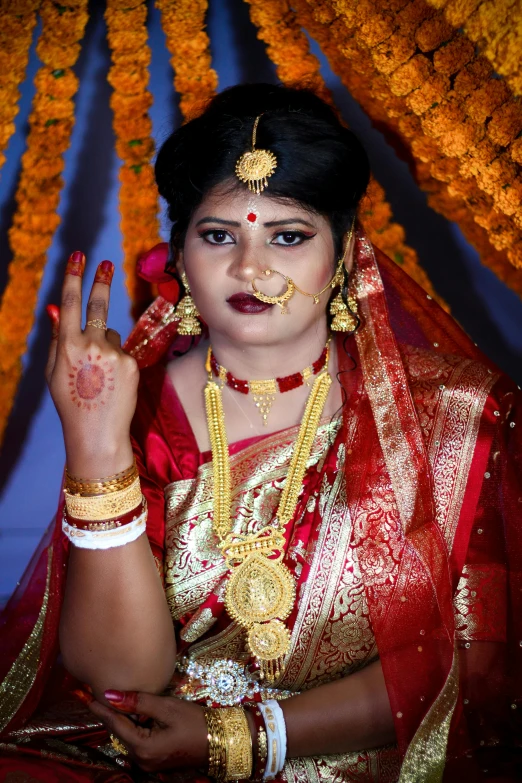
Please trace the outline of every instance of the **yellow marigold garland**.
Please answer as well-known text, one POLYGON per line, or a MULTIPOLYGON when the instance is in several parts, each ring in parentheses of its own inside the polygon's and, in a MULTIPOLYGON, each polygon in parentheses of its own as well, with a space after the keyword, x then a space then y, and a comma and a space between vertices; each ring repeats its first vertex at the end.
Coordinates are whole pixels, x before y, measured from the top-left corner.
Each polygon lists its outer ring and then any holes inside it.
POLYGON ((42 0, 5 0, 0 11, 0 169, 6 160, 3 152, 15 130, 14 121, 18 113, 18 102, 20 97, 19 86, 24 80, 28 61, 33 31, 37 18, 35 13, 42 0))
MULTIPOLYGON (((310 53, 308 41, 288 1, 284 0, 245 0, 250 6, 251 20, 258 29, 258 37, 267 43, 267 52, 270 58, 277 66, 277 74, 281 81, 287 84, 295 84, 308 87, 313 90, 329 103, 333 104, 333 100, 320 72, 320 64, 317 58, 310 53)), ((405 244, 405 231, 399 224, 392 222, 392 209, 386 200, 384 190, 372 176, 367 194, 362 203, 359 212, 359 217, 372 241, 398 263, 431 295, 437 297, 424 270, 419 266, 416 252, 405 244)))
POLYGON ((469 40, 478 45, 479 52, 491 62, 496 72, 504 77, 515 95, 522 95, 522 4, 517 0, 469 0, 465 3, 460 0, 426 0, 434 8, 443 10, 445 19, 455 28, 462 27, 469 40))
POLYGON ((208 6, 207 0, 156 0, 156 7, 160 10, 162 27, 166 37, 167 48, 171 54, 171 64, 175 72, 174 85, 180 97, 180 108, 185 121, 199 113, 204 105, 214 94, 217 88, 217 74, 211 66, 210 43, 205 28, 205 18, 208 6))
POLYGON ((74 96, 79 83, 71 68, 78 56, 87 18, 87 0, 68 0, 68 7, 62 6, 49 0, 43 0, 40 11, 43 23, 42 33, 37 46, 37 52, 43 63, 35 78, 36 91, 29 120, 30 129, 27 139, 27 148, 22 157, 21 173, 15 198, 18 206, 8 235, 13 258, 9 267, 9 277, 0 308, 0 439, 3 434, 22 372, 22 357, 26 350, 28 337, 34 322, 38 293, 46 261, 46 255, 60 220, 56 212, 62 187, 63 154, 69 146, 74 120, 74 96))
MULTIPOLYGON (((382 123, 403 138, 412 151, 417 163, 430 162, 432 170, 421 169, 420 185, 429 191, 436 188, 432 180, 441 178, 443 190, 448 188, 448 179, 472 219, 488 230, 488 234, 470 230, 469 219, 458 209, 460 223, 466 234, 481 235, 479 251, 486 264, 494 257, 495 272, 505 265, 506 253, 515 267, 522 263, 522 246, 519 229, 522 218, 520 207, 521 182, 517 157, 521 151, 515 141, 520 106, 510 97, 494 110, 490 122, 479 117, 480 98, 473 93, 496 80, 491 78, 491 68, 482 57, 473 57, 469 44, 438 14, 422 0, 410 2, 386 0, 325 0, 321 3, 297 0, 295 4, 299 20, 319 42, 337 73, 374 121, 382 123), (404 42, 408 35, 414 38, 416 46, 430 54, 429 47, 437 47, 437 52, 431 52, 436 68, 426 55, 416 53, 410 56, 404 42), (471 117, 473 113, 482 120, 482 125, 471 117), (405 62, 397 66, 400 56, 401 51, 405 62), (400 36, 401 45, 396 47, 396 36, 400 36)), ((501 102, 506 94, 502 89, 490 87, 489 100, 492 106, 501 102)), ((513 277, 506 269, 504 279, 513 277)), ((444 212, 451 219, 456 219, 452 213, 444 212)), ((443 199, 447 210, 450 201, 443 199)))
POLYGON ((123 241, 125 279, 134 314, 139 315, 150 297, 150 286, 136 275, 136 263, 139 255, 159 242, 158 197, 151 160, 156 147, 152 138, 152 125, 148 111, 152 103, 152 95, 148 90, 150 51, 146 26, 147 6, 143 0, 108 0, 105 15, 112 61, 108 79, 113 88, 111 103, 117 151, 122 163, 119 173, 120 184, 119 203, 123 241))

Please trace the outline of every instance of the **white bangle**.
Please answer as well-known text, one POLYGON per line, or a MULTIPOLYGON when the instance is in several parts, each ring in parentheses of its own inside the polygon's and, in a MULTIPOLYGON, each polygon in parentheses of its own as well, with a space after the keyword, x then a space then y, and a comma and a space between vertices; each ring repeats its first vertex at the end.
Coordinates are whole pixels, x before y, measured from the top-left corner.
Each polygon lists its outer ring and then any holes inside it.
POLYGON ((146 530, 147 514, 147 508, 145 507, 144 511, 137 517, 127 524, 108 530, 99 530, 91 531, 75 527, 69 524, 64 515, 62 523, 62 528, 63 532, 72 544, 79 548, 92 549, 107 549, 122 546, 135 540, 146 530))
POLYGON ((272 699, 258 704, 259 708, 264 718, 267 737, 267 762, 264 775, 264 780, 272 780, 279 772, 283 770, 286 758, 287 746, 286 725, 283 711, 276 700, 272 699))

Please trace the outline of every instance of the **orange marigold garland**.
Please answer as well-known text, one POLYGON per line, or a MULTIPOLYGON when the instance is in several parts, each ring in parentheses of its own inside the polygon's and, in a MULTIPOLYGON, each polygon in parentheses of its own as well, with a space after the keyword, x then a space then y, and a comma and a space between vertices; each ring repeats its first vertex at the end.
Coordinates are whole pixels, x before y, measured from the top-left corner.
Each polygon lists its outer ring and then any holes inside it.
POLYGON ((28 61, 33 31, 37 18, 35 13, 42 0, 5 0, 0 11, 0 169, 6 160, 3 152, 15 130, 14 121, 18 113, 18 102, 20 97, 19 86, 24 80, 28 61))
POLYGON ((518 0, 504 0, 500 3, 496 0, 469 0, 465 2, 458 0, 426 0, 431 6, 443 10, 446 21, 455 28, 462 27, 469 40, 478 45, 479 52, 491 62, 496 72, 504 77, 515 95, 522 95, 522 6, 518 0))
MULTIPOLYGON (((482 233, 479 251, 485 263, 491 261, 493 248, 502 252, 495 255, 495 270, 505 264, 506 254, 515 266, 522 265, 522 244, 519 231, 522 215, 519 205, 522 192, 516 137, 522 107, 502 90, 492 87, 488 100, 495 106, 491 119, 477 122, 479 98, 473 103, 475 91, 494 81, 489 64, 482 57, 473 57, 473 49, 461 34, 453 30, 444 18, 422 0, 409 2, 382 0, 326 0, 322 3, 295 0, 299 19, 319 42, 340 77, 371 117, 405 141, 415 156, 421 186, 430 191, 439 187, 432 180, 440 178, 447 191, 449 179, 472 219, 488 229, 489 234, 482 233), (410 53, 406 44, 409 36, 425 54, 410 53), (432 170, 428 171, 419 162, 429 162, 432 170), (477 165, 477 173, 470 170, 474 160, 477 165)), ((462 229, 469 221, 458 208, 462 229)))
POLYGON ((125 279, 134 314, 138 316, 147 304, 151 294, 149 285, 136 275, 136 265, 139 255, 159 242, 158 196, 151 162, 155 149, 152 133, 152 125, 148 111, 152 103, 152 95, 148 90, 150 51, 146 26, 147 6, 143 0, 108 0, 105 16, 112 59, 108 79, 114 90, 111 99, 117 153, 123 162, 119 172, 120 185, 119 204, 123 237, 125 279))
MULTIPOLYGON (((312 89, 329 103, 333 103, 332 97, 320 72, 320 64, 317 58, 310 53, 308 41, 287 0, 245 0, 251 7, 250 14, 252 21, 258 28, 258 37, 267 43, 267 53, 277 67, 277 75, 284 83, 303 85, 312 89)), ((383 188, 372 178, 367 194, 361 205, 359 216, 372 241, 405 269, 432 297, 436 295, 427 275, 419 265, 416 252, 405 244, 405 231, 399 224, 393 223, 391 207, 386 200, 383 188)))
POLYGON ((77 59, 87 19, 87 0, 68 0, 68 7, 62 6, 49 0, 44 0, 40 9, 43 25, 42 33, 37 45, 37 52, 43 63, 35 78, 36 91, 29 120, 30 129, 27 139, 27 148, 22 157, 21 173, 15 198, 18 206, 8 235, 13 258, 9 268, 9 277, 0 308, 0 424, 0 438, 4 431, 22 372, 22 357, 26 350, 28 337, 34 322, 38 293, 46 261, 46 255, 60 220, 56 212, 63 183, 61 176, 64 164, 63 155, 69 145, 74 121, 74 106, 73 97, 78 87, 78 81, 71 69, 77 59))
POLYGON ((180 97, 180 108, 185 121, 197 115, 203 106, 215 93, 218 81, 216 72, 211 66, 210 43, 205 28, 205 18, 209 3, 205 0, 156 0, 156 7, 160 10, 162 27, 166 37, 167 48, 171 54, 171 64, 175 72, 174 85, 180 97))

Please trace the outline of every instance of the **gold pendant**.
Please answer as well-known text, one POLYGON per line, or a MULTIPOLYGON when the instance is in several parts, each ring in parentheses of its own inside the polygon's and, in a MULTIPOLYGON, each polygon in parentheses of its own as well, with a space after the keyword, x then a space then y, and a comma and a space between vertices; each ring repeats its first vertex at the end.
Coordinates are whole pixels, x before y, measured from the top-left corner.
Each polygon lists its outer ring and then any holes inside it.
POLYGON ((225 607, 230 616, 241 625, 248 628, 257 623, 264 623, 277 618, 284 620, 291 612, 295 599, 295 584, 289 569, 280 562, 275 562, 262 555, 256 553, 248 556, 242 564, 234 569, 228 582, 225 595, 225 607))
POLYGON ((250 652, 259 661, 262 678, 272 683, 281 676, 285 669, 284 660, 290 649, 290 633, 288 629, 280 620, 274 619, 267 623, 253 625, 248 634, 247 641, 250 652))
POLYGON ((253 400, 258 408, 263 420, 264 425, 267 426, 267 419, 272 405, 276 398, 277 388, 275 379, 268 379, 270 380, 249 381, 249 389, 253 396, 253 400))

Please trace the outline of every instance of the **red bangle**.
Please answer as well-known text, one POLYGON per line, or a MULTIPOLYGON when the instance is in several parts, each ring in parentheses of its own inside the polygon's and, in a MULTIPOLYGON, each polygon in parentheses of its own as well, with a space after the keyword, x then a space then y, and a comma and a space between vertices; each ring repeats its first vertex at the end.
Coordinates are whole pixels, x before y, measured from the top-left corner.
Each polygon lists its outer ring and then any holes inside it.
POLYGON ((264 718, 258 706, 255 702, 250 702, 243 705, 253 717, 256 732, 256 736, 253 739, 252 745, 254 752, 253 772, 250 779, 256 783, 261 783, 264 779, 267 760, 267 738, 264 718))
POLYGON ((84 530, 106 530, 123 526, 132 522, 147 509, 147 504, 144 496, 142 494, 142 500, 139 505, 129 512, 120 516, 116 519, 112 519, 100 522, 95 522, 83 519, 79 519, 69 516, 64 506, 64 519, 72 526, 84 530))

